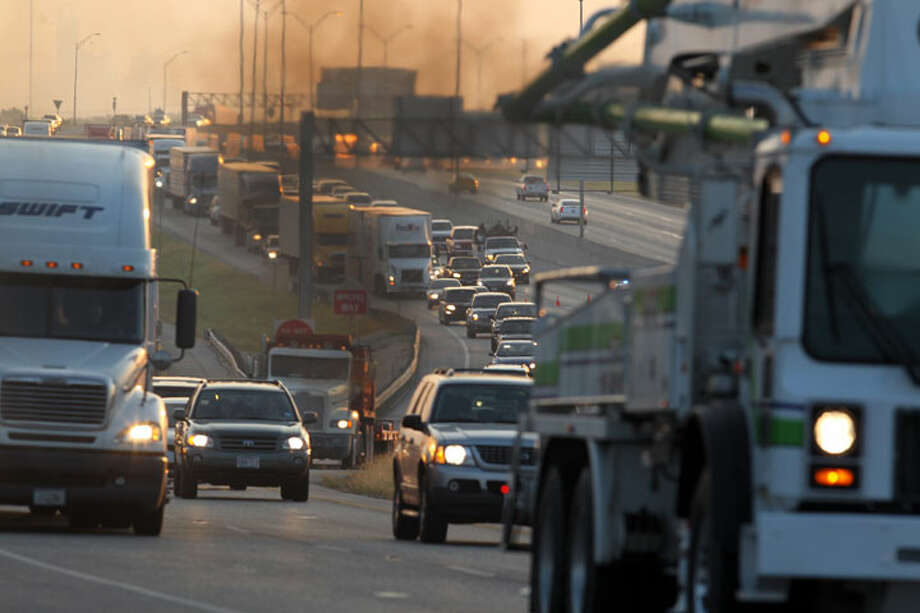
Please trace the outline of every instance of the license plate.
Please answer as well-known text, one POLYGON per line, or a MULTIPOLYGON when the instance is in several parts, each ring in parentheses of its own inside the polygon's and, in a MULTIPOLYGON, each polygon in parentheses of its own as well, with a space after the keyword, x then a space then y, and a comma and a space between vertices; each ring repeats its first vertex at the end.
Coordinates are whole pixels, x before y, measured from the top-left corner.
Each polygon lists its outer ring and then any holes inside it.
POLYGON ((257 456, 253 457, 243 456, 238 456, 237 459, 237 468, 254 469, 258 469, 260 466, 260 458, 257 456))
POLYGON ((38 506, 66 506, 66 489, 33 489, 33 505, 38 506))

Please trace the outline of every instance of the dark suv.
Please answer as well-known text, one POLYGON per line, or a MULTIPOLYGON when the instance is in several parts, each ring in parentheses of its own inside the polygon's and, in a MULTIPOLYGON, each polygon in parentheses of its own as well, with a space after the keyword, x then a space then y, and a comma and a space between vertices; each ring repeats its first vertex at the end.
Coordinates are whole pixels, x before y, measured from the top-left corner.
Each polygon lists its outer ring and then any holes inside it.
POLYGON ((506 265, 486 265, 480 270, 479 281, 479 285, 485 287, 492 292, 502 292, 508 294, 513 300, 515 297, 516 284, 513 273, 510 267, 506 265))
POLYGON ((439 306, 439 311, 438 315, 439 321, 442 325, 447 325, 456 321, 464 321, 466 317, 466 312, 473 299, 472 298, 485 288, 471 286, 462 286, 464 287, 447 288, 443 291, 439 306))
POLYGON ((464 285, 474 285, 478 282, 480 273, 480 265, 477 258, 468 256, 458 256, 450 258, 444 276, 457 279, 464 285))
POLYGON ((305 502, 309 496, 310 438, 304 424, 316 421, 316 413, 309 413, 302 417, 290 393, 282 383, 274 381, 234 380, 212 380, 200 386, 189 404, 188 413, 183 408, 176 411, 176 465, 175 492, 180 498, 196 498, 198 483, 225 485, 241 490, 249 486, 280 486, 282 499, 305 502))

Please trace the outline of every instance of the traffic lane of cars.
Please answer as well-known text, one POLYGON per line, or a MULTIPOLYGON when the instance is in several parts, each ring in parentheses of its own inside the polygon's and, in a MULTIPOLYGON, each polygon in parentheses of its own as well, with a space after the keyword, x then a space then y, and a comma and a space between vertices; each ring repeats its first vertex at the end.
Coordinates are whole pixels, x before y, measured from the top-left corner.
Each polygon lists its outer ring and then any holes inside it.
MULTIPOLYGON (((0 548, 0 565, 4 578, 6 603, 16 602, 14 594, 23 594, 22 586, 35 586, 14 610, 66 609, 76 611, 119 610, 299 611, 308 610, 403 611, 453 611, 486 610, 522 610, 521 591, 527 583, 527 554, 502 552, 495 545, 499 532, 492 526, 462 526, 452 530, 451 542, 439 547, 393 542, 390 530, 390 501, 377 501, 317 488, 308 506, 279 502, 272 491, 254 487, 245 492, 203 491, 201 501, 171 501, 164 531, 154 547, 138 547, 136 538, 112 532, 107 536, 69 532, 60 522, 48 521, 44 529, 26 532, 4 530, 4 541, 0 548), (7 553, 27 559, 13 559, 7 553)), ((0 529, 17 520, 4 517, 0 529)))

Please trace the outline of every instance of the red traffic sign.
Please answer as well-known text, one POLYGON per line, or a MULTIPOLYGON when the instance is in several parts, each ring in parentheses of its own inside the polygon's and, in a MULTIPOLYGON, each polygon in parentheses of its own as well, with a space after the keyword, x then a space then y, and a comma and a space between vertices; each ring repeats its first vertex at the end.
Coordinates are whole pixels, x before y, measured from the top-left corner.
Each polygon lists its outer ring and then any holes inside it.
POLYGON ((341 315, 362 315, 367 313, 367 294, 365 290, 338 290, 334 292, 334 313, 341 315))
POLYGON ((276 342, 292 345, 297 343, 297 341, 314 335, 314 331, 309 324, 301 320, 292 320, 284 321, 278 328, 275 335, 276 342))

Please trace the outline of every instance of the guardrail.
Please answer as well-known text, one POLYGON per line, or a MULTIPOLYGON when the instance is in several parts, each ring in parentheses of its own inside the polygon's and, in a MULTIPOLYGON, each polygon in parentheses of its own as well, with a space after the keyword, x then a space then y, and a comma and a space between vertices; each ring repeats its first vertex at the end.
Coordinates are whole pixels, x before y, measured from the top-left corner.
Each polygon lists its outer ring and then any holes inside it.
POLYGON ((234 351, 229 348, 214 332, 211 328, 205 330, 205 337, 234 376, 242 378, 248 378, 248 375, 243 371, 238 362, 234 351))
POLYGON ((419 359, 420 337, 420 329, 416 326, 413 344, 413 357, 404 373, 398 377, 382 392, 378 394, 374 404, 378 407, 386 403, 410 381, 417 371, 419 359))

